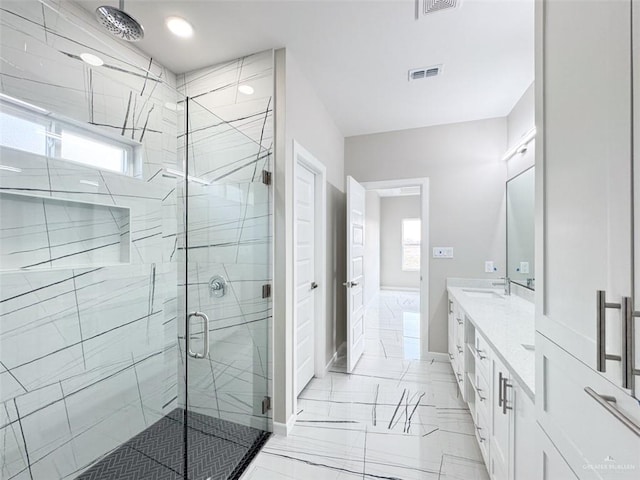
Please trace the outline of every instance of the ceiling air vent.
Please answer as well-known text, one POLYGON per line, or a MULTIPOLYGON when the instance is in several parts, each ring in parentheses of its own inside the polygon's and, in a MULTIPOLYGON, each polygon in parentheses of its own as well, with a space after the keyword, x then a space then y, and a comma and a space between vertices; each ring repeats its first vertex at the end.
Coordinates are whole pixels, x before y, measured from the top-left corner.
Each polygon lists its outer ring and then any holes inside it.
POLYGON ((424 9, 423 11, 425 15, 428 14, 447 9, 456 8, 462 0, 424 0, 424 9))
POLYGON ((438 76, 442 71, 442 65, 432 66, 423 68, 413 69, 409 70, 408 75, 408 80, 410 81, 428 78, 438 76))

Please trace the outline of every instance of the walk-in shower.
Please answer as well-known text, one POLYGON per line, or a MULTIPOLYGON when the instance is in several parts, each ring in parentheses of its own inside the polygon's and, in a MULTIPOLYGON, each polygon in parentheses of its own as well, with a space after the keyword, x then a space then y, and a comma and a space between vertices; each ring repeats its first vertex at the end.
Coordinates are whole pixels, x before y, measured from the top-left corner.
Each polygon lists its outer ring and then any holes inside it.
POLYGON ((91 12, 65 0, 3 1, 0 11, 0 280, 0 478, 9 480, 102 479, 234 479, 239 475, 269 436, 271 298, 266 293, 271 280, 271 188, 262 182, 262 170, 269 170, 272 138, 271 89, 263 90, 264 100, 237 106, 223 92, 246 78, 260 78, 268 86, 273 72, 271 51, 198 72, 176 75, 132 46, 109 35, 97 25, 91 12), (226 119, 250 118, 241 122, 224 121, 214 114, 220 100, 225 102, 226 119), (85 53, 100 59, 89 65, 85 53))

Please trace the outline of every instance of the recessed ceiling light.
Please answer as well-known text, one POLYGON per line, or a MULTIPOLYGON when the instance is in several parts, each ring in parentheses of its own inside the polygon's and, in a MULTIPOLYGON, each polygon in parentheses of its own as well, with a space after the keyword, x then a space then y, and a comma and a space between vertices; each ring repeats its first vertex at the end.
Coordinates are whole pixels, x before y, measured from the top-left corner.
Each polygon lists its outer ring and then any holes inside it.
POLYGON ((104 65, 104 61, 102 59, 95 55, 88 53, 82 53, 81 55, 80 53, 80 58, 86 63, 92 66, 97 67, 104 65))
POLYGON ((254 88, 248 85, 241 85, 238 87, 238 91, 246 95, 250 95, 254 93, 254 88))
POLYGON ((191 24, 183 18, 179 17, 167 17, 166 20, 166 24, 168 28, 171 32, 177 36, 184 38, 190 38, 193 34, 193 28, 191 24))

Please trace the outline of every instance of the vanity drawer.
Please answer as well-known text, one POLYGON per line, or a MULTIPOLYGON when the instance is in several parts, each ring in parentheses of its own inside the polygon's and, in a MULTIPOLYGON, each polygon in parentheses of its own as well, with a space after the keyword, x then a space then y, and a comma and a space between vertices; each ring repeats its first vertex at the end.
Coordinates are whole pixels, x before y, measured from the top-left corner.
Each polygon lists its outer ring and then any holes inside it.
POLYGON ((490 426, 489 417, 484 410, 478 411, 476 417, 475 434, 486 466, 490 464, 490 426))
POLYGON ((480 372, 481 375, 484 376, 485 382, 492 378, 491 370, 492 352, 488 344, 482 335, 478 333, 476 334, 475 347, 477 357, 476 364, 476 372, 480 372))
POLYGON ((640 424, 640 406, 632 397, 598 373, 572 356, 539 333, 536 337, 536 371, 537 377, 536 406, 539 423, 571 467, 585 479, 637 479, 640 471, 640 438, 622 421, 622 415, 627 417, 630 426, 640 424))
POLYGON ((482 374, 475 373, 476 401, 476 411, 478 416, 483 415, 486 419, 490 418, 491 410, 491 390, 487 381, 482 374))

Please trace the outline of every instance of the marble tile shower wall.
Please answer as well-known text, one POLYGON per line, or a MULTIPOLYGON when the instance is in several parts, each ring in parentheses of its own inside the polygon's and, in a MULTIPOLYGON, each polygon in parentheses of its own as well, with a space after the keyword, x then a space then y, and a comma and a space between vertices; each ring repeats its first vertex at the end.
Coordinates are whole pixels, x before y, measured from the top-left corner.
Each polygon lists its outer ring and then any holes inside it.
POLYGON ((177 335, 178 226, 176 179, 162 176, 162 168, 177 167, 180 121, 176 109, 167 108, 166 103, 176 104, 175 75, 128 44, 114 40, 98 29, 89 13, 69 2, 25 0, 0 4, 0 92, 80 122, 110 135, 120 135, 141 144, 142 166, 138 179, 66 161, 3 148, 0 152, 0 163, 16 170, 0 169, 0 194, 14 202, 30 203, 29 214, 19 217, 18 208, 3 208, 0 229, 3 258, 13 259, 0 266, 0 475, 5 480, 73 478, 79 471, 137 433, 177 406, 179 361, 177 335), (87 203, 105 205, 113 215, 73 216, 87 203), (106 253, 114 240, 114 230, 119 230, 120 241, 131 246, 124 256, 114 258, 106 253), (78 58, 85 51, 100 56, 106 64, 92 69, 78 58), (74 236, 81 227, 94 231, 92 239, 74 236), (110 216, 114 224, 103 230, 110 216))
MULTIPOLYGON (((262 170, 270 170, 273 148, 273 51, 267 51, 178 76, 178 91, 193 100, 189 107, 189 174, 211 184, 204 185, 190 181, 189 204, 188 253, 189 257, 188 294, 189 309, 207 313, 211 321, 210 355, 205 359, 189 361, 189 407, 201 413, 264 429, 270 414, 263 415, 261 408, 262 400, 269 392, 271 370, 269 344, 272 313, 271 299, 262 297, 262 286, 271 282, 272 212, 269 189, 262 181, 262 170), (209 282, 213 275, 221 275, 227 279, 229 287, 225 297, 219 298, 210 295, 209 282), (254 95, 244 95, 237 90, 243 83, 254 88, 254 95)), ((179 397, 184 405, 184 390, 179 397)))

